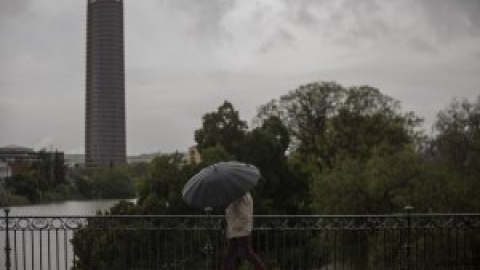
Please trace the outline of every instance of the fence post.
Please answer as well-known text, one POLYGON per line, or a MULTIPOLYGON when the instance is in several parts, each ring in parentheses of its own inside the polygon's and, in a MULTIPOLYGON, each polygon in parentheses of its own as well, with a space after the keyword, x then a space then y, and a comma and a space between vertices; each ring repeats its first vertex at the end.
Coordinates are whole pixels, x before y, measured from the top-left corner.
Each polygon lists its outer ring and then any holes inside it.
POLYGON ((10 253, 11 251, 9 237, 9 214, 10 210, 9 208, 5 208, 4 210, 5 214, 5 225, 6 229, 5 240, 5 258, 6 258, 5 262, 6 270, 11 270, 10 253))
POLYGON ((413 209, 413 207, 411 206, 406 206, 404 209, 406 210, 407 218, 407 241, 405 249, 406 249, 405 268, 405 269, 410 270, 411 266, 410 264, 412 263, 410 262, 411 256, 411 226, 412 228, 411 219, 411 212, 413 209))

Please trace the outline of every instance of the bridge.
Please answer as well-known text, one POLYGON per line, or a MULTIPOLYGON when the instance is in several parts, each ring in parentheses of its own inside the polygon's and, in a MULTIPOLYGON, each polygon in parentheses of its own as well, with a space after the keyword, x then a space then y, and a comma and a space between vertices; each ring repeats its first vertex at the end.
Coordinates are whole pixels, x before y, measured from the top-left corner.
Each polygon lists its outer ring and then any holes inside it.
MULTIPOLYGON (((480 214, 420 214, 407 212, 388 215, 307 215, 255 216, 254 221, 253 243, 257 251, 270 269, 326 270, 383 269, 480 269, 480 214)), ((12 270, 123 269, 219 269, 225 242, 223 228, 223 216, 186 215, 160 216, 156 215, 128 216, 11 216, 6 208, 0 219, 0 269, 12 270)), ((253 269, 244 267, 239 269, 253 269)), ((243 263, 240 258, 239 265, 243 263)))

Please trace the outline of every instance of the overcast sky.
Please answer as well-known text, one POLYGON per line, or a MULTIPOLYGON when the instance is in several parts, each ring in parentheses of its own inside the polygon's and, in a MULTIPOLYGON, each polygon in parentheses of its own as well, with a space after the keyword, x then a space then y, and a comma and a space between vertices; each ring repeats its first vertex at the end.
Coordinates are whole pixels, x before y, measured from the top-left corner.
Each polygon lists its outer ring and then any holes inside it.
MULTIPOLYGON (((303 84, 316 81, 335 81, 344 86, 367 84, 400 101, 404 111, 414 111, 426 120, 425 130, 429 130, 437 112, 447 106, 453 97, 474 99, 480 92, 480 0, 152 0, 124 0, 126 61, 127 144, 128 154, 181 151, 194 144, 193 132, 201 126, 201 116, 215 110, 225 100, 230 101, 240 113, 240 117, 250 123, 259 106, 303 84)), ((0 146, 12 144, 36 148, 51 147, 70 153, 84 153, 86 0, 0 0, 0 146)))

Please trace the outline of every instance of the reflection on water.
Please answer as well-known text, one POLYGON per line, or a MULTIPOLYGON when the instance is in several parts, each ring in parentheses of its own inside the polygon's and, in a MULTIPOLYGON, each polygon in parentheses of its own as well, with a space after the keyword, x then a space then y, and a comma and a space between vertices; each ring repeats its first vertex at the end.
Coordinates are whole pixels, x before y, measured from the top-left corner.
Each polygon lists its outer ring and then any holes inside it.
MULTIPOLYGON (((103 211, 107 210, 116 204, 119 200, 116 199, 112 200, 99 200, 77 201, 70 201, 36 205, 20 206, 15 206, 10 208, 11 210, 10 215, 18 216, 22 216, 26 215, 31 216, 39 216, 62 215, 94 215, 98 211, 103 211)), ((126 201, 134 202, 137 200, 135 199, 130 199, 126 201)))
MULTIPOLYGON (((70 269, 73 261, 73 251, 70 242, 73 236, 73 231, 54 230, 32 231, 28 227, 9 233, 11 253, 10 257, 12 269, 70 269)), ((37 205, 11 207, 10 216, 48 216, 75 215, 84 216, 95 215, 97 211, 106 211, 116 204, 120 200, 92 200, 88 201, 71 201, 37 205)), ((0 212, 0 269, 6 269, 6 259, 5 250, 6 245, 4 213, 3 208, 0 212)), ((136 198, 126 201, 136 202, 136 198)))

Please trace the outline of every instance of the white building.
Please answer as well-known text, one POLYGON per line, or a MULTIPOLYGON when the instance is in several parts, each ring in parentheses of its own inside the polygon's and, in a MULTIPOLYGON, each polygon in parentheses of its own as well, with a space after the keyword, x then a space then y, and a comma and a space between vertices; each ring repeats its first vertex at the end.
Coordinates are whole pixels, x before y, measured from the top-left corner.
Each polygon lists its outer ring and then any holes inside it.
POLYGON ((6 178, 11 176, 11 169, 7 162, 0 161, 0 182, 3 182, 6 178))

